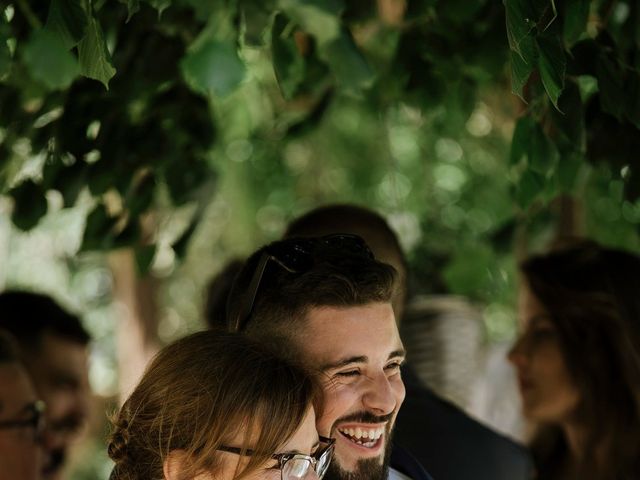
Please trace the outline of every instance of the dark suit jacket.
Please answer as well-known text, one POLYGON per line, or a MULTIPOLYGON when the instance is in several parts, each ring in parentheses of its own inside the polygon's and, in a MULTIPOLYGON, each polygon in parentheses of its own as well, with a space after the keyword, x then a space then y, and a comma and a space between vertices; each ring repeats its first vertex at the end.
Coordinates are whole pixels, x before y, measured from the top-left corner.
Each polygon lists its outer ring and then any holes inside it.
POLYGON ((396 470, 406 475, 414 480, 433 480, 420 463, 409 453, 405 449, 395 444, 395 441, 394 444, 391 455, 390 466, 396 470))
POLYGON ((394 436, 395 441, 410 452, 436 480, 528 480, 532 478, 532 463, 526 449, 513 441, 476 421, 451 403, 440 398, 426 386, 422 385, 416 374, 408 366, 403 371, 403 378, 407 392, 405 400, 398 414, 394 436))

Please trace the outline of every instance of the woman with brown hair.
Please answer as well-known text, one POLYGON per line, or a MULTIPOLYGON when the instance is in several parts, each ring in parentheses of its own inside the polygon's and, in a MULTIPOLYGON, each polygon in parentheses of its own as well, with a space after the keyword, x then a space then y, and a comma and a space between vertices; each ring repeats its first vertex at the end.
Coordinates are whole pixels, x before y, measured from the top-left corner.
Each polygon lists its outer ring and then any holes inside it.
POLYGON ((519 311, 522 333, 508 356, 517 370, 524 415, 538 426, 531 444, 539 479, 627 480, 640 478, 640 257, 631 253, 604 248, 592 243, 585 243, 568 249, 529 259, 521 266, 524 282, 519 311))
POLYGON ((332 440, 318 437, 315 427, 314 399, 316 390, 309 377, 301 370, 239 335, 214 331, 205 331, 188 336, 164 348, 151 363, 140 382, 113 420, 114 428, 107 451, 116 464, 111 476, 111 480, 148 480, 273 479, 290 480, 322 478, 332 456, 332 440))

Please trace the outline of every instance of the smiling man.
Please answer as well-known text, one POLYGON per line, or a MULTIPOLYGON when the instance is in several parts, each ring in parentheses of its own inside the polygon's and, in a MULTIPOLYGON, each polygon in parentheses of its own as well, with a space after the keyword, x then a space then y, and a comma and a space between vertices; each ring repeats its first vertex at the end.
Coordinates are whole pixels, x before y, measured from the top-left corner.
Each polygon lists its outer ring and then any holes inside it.
POLYGON ((413 479, 430 479, 428 475, 412 457, 392 445, 391 438, 396 417, 406 394, 399 370, 405 355, 396 324, 391 303, 395 287, 395 272, 392 266, 376 261, 361 237, 351 235, 331 235, 325 237, 301 239, 289 239, 273 243, 259 250, 250 257, 238 275, 229 298, 227 319, 231 330, 244 332, 251 337, 276 346, 280 352, 316 372, 324 393, 322 410, 316 422, 319 434, 336 438, 334 459, 325 478, 357 480, 413 479), (389 467, 392 450, 396 461, 389 467))

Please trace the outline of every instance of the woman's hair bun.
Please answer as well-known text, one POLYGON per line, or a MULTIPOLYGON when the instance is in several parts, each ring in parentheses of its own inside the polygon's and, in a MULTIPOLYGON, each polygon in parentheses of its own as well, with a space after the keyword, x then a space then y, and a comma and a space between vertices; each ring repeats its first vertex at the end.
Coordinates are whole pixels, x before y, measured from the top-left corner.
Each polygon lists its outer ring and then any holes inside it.
POLYGON ((107 452, 109 457, 117 464, 124 463, 128 458, 129 432, 129 424, 127 420, 119 420, 115 425, 114 431, 110 435, 107 452))

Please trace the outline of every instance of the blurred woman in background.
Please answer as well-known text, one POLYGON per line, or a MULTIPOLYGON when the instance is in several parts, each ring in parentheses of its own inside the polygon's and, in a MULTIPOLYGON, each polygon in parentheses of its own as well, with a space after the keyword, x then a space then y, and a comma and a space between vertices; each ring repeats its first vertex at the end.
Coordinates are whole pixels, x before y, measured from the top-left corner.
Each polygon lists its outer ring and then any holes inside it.
POLYGON ((623 480, 640 478, 640 257, 630 253, 604 248, 592 243, 584 243, 568 249, 529 259, 521 267, 523 281, 519 309, 522 334, 508 355, 517 371, 524 415, 537 426, 531 445, 539 479, 623 480))
POLYGON ((116 464, 111 476, 112 480, 198 480, 257 479, 290 480, 322 478, 332 456, 332 442, 328 439, 319 439, 315 426, 314 400, 315 388, 309 377, 302 371, 239 335, 212 331, 190 335, 163 349, 151 363, 137 387, 114 418, 114 428, 107 451, 116 464))

